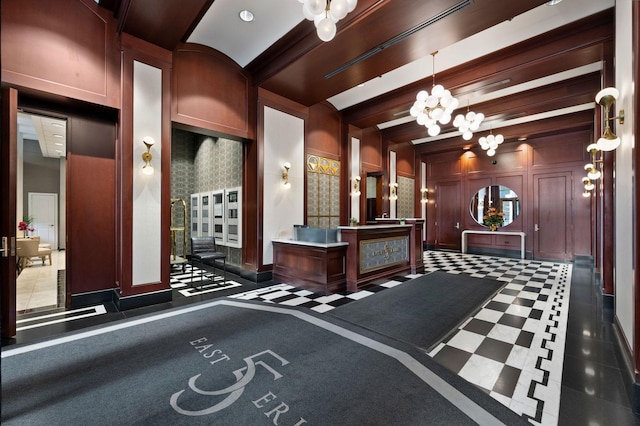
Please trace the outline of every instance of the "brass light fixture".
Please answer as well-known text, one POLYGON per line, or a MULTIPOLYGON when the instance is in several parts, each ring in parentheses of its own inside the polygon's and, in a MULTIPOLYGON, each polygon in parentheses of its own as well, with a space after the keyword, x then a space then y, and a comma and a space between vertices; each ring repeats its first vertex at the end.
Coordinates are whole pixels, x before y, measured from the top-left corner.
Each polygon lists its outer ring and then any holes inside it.
POLYGON ((410 115, 415 118, 417 123, 426 127, 428 131, 429 136, 437 136, 441 129, 438 123, 445 125, 451 121, 451 115, 458 106, 460 102, 452 94, 441 85, 435 83, 435 56, 438 52, 432 52, 433 72, 432 76, 433 84, 431 95, 425 90, 420 90, 416 96, 416 100, 410 110, 410 115))
POLYGON ((624 110, 621 109, 618 116, 614 117, 609 117, 611 107, 615 102, 619 96, 619 91, 613 87, 608 87, 598 92, 595 98, 596 102, 604 108, 604 119, 605 127, 604 132, 597 142, 598 148, 603 151, 614 151, 620 144, 620 138, 612 132, 609 121, 618 119, 620 124, 624 124, 624 110))
POLYGON ((147 149, 142 155, 142 159, 145 163, 142 170, 145 175, 151 175, 154 173, 154 169, 152 165, 151 166, 152 155, 150 151, 151 147, 155 144, 155 140, 150 136, 146 136, 143 138, 143 142, 147 149))
POLYGON ((291 165, 289 162, 285 162, 283 165, 284 170, 282 174, 283 184, 283 186, 287 189, 291 187, 291 183, 289 181, 289 171, 291 167, 291 165))
POLYGON ((428 203, 428 192, 429 192, 428 188, 421 188, 421 200, 420 200, 422 204, 428 203))
POLYGON ((397 192, 398 184, 396 183, 391 183, 389 184, 390 188, 390 195, 389 199, 392 200, 396 200, 398 199, 397 192))
POLYGON ((302 11, 306 19, 313 21, 316 27, 316 31, 319 38, 323 41, 327 42, 333 39, 336 33, 336 24, 339 20, 344 18, 347 14, 353 11, 357 5, 357 0, 298 0, 303 4, 302 11))
POLYGON ((359 176, 354 176, 353 179, 353 188, 352 195, 355 196, 360 196, 361 194, 360 187, 361 177, 359 176))

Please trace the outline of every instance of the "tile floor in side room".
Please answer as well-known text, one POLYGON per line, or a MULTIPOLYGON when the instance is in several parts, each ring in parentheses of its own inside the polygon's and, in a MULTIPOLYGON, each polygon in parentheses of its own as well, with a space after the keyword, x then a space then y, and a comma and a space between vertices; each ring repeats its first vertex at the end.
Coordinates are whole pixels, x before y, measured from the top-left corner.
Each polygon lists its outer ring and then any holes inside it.
MULTIPOLYGON (((573 264, 483 256, 451 252, 427 251, 424 255, 426 273, 436 270, 504 281, 505 285, 496 295, 429 352, 434 359, 482 389, 533 424, 552 425, 560 424, 617 425, 640 425, 639 418, 632 413, 622 377, 625 373, 616 359, 610 321, 603 317, 602 297, 593 283, 593 273, 590 267, 580 266, 576 282, 573 264)), ((422 274, 397 276, 375 283, 362 291, 324 296, 283 283, 251 283, 230 273, 227 282, 218 276, 194 268, 193 287, 191 283, 191 268, 187 266, 186 270, 172 273, 171 285, 174 289, 174 300, 170 303, 151 306, 132 311, 116 312, 108 305, 54 312, 39 318, 31 314, 23 316, 24 328, 36 328, 19 334, 15 342, 23 343, 34 336, 47 336, 47 322, 59 330, 72 330, 220 296, 226 296, 308 308, 320 313, 399 285, 422 274), (59 324, 65 321, 74 325, 59 324)))

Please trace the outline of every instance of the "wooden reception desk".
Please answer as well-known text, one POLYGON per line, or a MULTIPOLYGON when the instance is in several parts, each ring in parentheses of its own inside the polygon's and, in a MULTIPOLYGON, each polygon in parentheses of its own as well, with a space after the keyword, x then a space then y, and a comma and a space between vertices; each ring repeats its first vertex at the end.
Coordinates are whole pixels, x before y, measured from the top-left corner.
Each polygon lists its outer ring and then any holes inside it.
POLYGON ((341 242, 333 243, 321 243, 291 240, 273 240, 274 255, 273 278, 317 293, 330 294, 345 290, 355 292, 361 289, 373 280, 380 279, 407 272, 416 273, 424 270, 422 242, 423 221, 414 221, 405 225, 395 224, 338 227, 341 242))
POLYGON ((373 280, 389 277, 397 274, 409 272, 414 273, 424 270, 422 243, 422 235, 423 221, 414 221, 405 225, 397 224, 372 225, 349 227, 339 227, 342 242, 350 243, 347 249, 346 287, 348 291, 354 292, 360 290, 373 280))

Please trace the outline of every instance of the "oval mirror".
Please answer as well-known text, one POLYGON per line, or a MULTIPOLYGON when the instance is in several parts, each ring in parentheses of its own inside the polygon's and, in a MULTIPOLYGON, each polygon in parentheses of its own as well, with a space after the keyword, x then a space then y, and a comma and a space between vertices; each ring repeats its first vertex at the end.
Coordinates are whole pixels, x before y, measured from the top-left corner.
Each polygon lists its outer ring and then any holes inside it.
POLYGON ((514 191, 507 187, 502 185, 495 185, 482 188, 472 197, 470 204, 470 214, 477 223, 484 226, 488 226, 487 217, 490 209, 494 208, 495 214, 502 218, 502 223, 498 226, 503 227, 508 225, 516 219, 520 213, 520 208, 519 197, 514 191))

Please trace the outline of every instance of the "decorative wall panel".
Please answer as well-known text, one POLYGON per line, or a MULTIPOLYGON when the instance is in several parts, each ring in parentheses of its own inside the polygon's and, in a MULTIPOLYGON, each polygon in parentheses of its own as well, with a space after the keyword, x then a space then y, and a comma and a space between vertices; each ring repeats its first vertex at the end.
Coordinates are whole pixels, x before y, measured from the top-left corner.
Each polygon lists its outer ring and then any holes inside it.
POLYGON ((397 218, 411 218, 415 217, 414 207, 415 205, 415 183, 413 178, 408 178, 401 176, 397 177, 398 188, 397 211, 397 218))
POLYGON ((338 227, 340 219, 340 163, 339 161, 313 155, 307 155, 307 224, 312 227, 327 228, 338 227))

